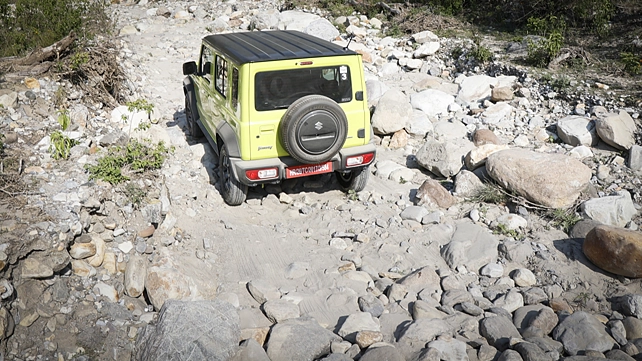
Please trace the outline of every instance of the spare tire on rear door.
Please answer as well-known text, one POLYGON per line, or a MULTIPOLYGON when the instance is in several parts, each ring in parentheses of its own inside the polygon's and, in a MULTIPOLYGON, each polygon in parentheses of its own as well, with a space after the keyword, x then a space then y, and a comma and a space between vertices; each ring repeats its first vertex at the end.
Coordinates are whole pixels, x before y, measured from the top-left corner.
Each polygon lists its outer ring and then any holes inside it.
POLYGON ((302 163, 313 164, 329 161, 342 147, 347 137, 347 119, 345 114, 338 104, 331 99, 321 95, 309 95, 298 99, 292 103, 283 116, 280 127, 280 136, 283 146, 293 158, 302 163))

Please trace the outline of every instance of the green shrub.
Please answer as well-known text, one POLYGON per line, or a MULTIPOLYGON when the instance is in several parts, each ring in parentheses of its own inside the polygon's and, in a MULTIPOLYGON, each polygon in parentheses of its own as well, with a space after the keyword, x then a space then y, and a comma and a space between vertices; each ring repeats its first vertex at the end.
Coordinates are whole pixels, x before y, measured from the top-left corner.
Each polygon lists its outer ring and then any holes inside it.
POLYGON ((624 64, 624 70, 629 73, 635 75, 642 73, 642 57, 641 57, 629 52, 620 52, 620 61, 624 64))
POLYGON ((108 28, 103 25, 109 21, 104 11, 105 1, 83 0, 0 0, 0 53, 0 57, 19 56, 33 49, 48 46, 63 38, 73 31, 83 38, 90 38, 95 34, 108 28))
POLYGON ((543 37, 541 41, 529 41, 528 46, 528 53, 527 58, 528 62, 535 66, 544 67, 548 65, 559 53, 564 43, 564 34, 567 26, 565 20, 552 14, 544 18, 532 17, 528 19, 528 28, 530 32, 543 37))
POLYGON ((124 169, 127 172, 137 173, 151 170, 160 169, 168 153, 172 150, 166 147, 162 141, 153 146, 142 143, 132 139, 125 147, 113 146, 107 150, 107 155, 99 158, 96 165, 88 165, 85 167, 89 174, 89 179, 100 179, 115 185, 131 179, 122 173, 124 169))
POLYGON ((489 61, 494 57, 490 49, 486 47, 481 45, 481 38, 476 36, 474 40, 475 45, 471 52, 471 56, 480 63, 485 63, 489 61))

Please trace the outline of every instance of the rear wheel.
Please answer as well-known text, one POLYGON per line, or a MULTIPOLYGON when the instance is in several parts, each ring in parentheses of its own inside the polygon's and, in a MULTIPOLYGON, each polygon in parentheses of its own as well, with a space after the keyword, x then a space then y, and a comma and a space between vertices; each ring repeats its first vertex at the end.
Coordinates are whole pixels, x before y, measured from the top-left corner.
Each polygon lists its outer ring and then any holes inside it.
POLYGON ((369 165, 346 173, 339 172, 335 172, 336 177, 340 187, 344 191, 350 191, 359 192, 363 190, 367 184, 369 177, 370 172, 369 169, 369 165))
POLYGON ((201 129, 197 123, 194 114, 191 104, 191 100, 188 91, 185 95, 185 111, 187 127, 190 134, 193 138, 202 138, 204 135, 201 129))
POLYGON ((228 205, 235 206, 242 204, 245 201, 248 188, 247 186, 239 182, 234 175, 232 168, 232 164, 225 146, 223 145, 219 152, 219 165, 220 191, 224 200, 228 205))

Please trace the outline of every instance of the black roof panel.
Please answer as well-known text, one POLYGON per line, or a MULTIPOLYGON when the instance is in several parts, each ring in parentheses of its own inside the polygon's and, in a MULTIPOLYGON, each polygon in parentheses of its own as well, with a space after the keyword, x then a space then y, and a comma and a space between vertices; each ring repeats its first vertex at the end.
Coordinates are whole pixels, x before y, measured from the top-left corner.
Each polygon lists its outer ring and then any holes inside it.
POLYGON ((348 55, 357 54, 352 51, 314 36, 297 31, 289 30, 276 30, 272 31, 261 31, 230 33, 209 35, 204 38, 204 42, 219 50, 233 61, 239 64, 272 60, 281 60, 327 56, 348 55))

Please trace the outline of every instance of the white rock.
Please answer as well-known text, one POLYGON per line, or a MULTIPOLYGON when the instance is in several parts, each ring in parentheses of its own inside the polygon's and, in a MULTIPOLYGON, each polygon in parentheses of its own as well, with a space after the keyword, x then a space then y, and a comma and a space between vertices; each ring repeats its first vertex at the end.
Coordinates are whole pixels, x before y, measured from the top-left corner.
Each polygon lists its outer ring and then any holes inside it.
POLYGON ((519 268, 514 270, 512 274, 512 278, 517 286, 522 287, 528 287, 533 286, 537 284, 537 280, 533 272, 528 269, 524 268, 519 268))

